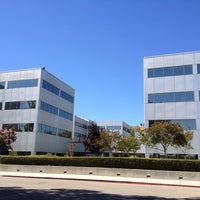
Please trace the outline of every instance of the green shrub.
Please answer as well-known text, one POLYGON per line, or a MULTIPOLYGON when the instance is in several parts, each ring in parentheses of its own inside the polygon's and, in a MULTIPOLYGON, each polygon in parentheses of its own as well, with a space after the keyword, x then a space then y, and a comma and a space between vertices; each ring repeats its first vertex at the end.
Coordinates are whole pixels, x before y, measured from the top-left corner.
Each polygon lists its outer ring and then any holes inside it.
POLYGON ((144 158, 112 157, 68 157, 46 156, 0 156, 0 164, 8 164, 31 165, 41 165, 64 166, 69 166, 92 167, 97 167, 116 168, 139 169, 164 170, 181 171, 200 171, 200 160, 189 160, 167 159, 148 159, 144 158))
POLYGON ((18 153, 14 151, 10 151, 8 155, 11 156, 17 156, 18 154, 18 153))

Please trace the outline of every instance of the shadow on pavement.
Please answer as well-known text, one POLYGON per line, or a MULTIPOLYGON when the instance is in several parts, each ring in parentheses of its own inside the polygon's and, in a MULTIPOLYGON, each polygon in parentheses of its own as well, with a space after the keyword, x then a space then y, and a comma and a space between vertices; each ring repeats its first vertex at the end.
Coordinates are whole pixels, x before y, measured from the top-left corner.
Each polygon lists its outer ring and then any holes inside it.
MULTIPOLYGON (((11 200, 62 200, 66 199, 75 200, 122 200, 128 199, 126 200, 179 200, 175 198, 162 198, 154 196, 133 196, 135 195, 129 196, 124 196, 120 195, 112 194, 101 193, 97 191, 85 190, 56 189, 44 190, 35 190, 25 189, 18 187, 0 187, 0 199, 11 200)), ((196 200, 200 198, 184 198, 186 199, 181 199, 184 200, 196 200)))

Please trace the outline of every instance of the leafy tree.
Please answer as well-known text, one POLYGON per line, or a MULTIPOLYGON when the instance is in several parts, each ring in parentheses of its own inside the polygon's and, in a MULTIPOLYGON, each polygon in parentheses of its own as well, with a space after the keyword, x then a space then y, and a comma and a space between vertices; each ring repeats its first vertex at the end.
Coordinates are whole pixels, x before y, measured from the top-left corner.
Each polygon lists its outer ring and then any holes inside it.
POLYGON ((85 150, 95 154, 99 154, 102 148, 97 142, 99 140, 100 136, 100 130, 96 123, 92 122, 91 122, 88 127, 88 132, 87 137, 83 139, 83 143, 85 147, 85 150))
POLYGON ((138 133, 141 131, 141 127, 139 126, 134 126, 130 127, 130 135, 133 137, 135 137, 137 134, 138 133))
POLYGON ((140 144, 139 140, 135 137, 129 136, 130 137, 120 138, 122 139, 118 142, 117 149, 124 153, 128 154, 129 156, 129 153, 133 152, 135 154, 138 149, 140 149, 140 144))
POLYGON ((187 151, 194 148, 192 147, 191 143, 192 138, 193 140, 193 132, 189 130, 185 133, 185 137, 187 142, 185 145, 181 147, 182 152, 186 155, 187 155, 187 151))
POLYGON ((0 130, 0 154, 7 154, 10 149, 12 150, 11 144, 16 141, 17 137, 16 136, 16 132, 12 129, 5 129, 3 130, 4 129, 0 130))
POLYGON ((179 123, 172 123, 165 121, 161 122, 156 122, 149 128, 147 130, 143 135, 142 140, 146 145, 154 147, 158 144, 161 144, 164 153, 165 155, 169 146, 179 147, 184 146, 188 143, 187 142, 184 132, 184 131, 182 127, 179 123))
POLYGON ((116 149, 117 144, 120 138, 120 133, 117 131, 109 131, 104 130, 100 131, 100 137, 97 142, 101 148, 102 153, 103 152, 107 151, 109 152, 109 156, 112 156, 112 150, 116 149))

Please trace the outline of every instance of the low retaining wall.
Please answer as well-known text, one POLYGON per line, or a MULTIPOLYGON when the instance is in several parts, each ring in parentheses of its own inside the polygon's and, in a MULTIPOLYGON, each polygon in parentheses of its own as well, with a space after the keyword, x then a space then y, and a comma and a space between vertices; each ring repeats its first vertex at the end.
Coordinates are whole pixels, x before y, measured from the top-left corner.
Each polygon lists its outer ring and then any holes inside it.
POLYGON ((43 173, 64 174, 74 174, 78 175, 78 174, 82 175, 113 176, 129 177, 136 178, 143 178, 164 179, 168 179, 175 180, 179 179, 199 181, 200 179, 200 172, 194 172, 176 171, 172 171, 150 170, 129 169, 105 168, 84 167, 64 166, 45 166, 23 165, 16 165, 0 164, 0 171, 11 172, 15 172, 36 173, 43 173))

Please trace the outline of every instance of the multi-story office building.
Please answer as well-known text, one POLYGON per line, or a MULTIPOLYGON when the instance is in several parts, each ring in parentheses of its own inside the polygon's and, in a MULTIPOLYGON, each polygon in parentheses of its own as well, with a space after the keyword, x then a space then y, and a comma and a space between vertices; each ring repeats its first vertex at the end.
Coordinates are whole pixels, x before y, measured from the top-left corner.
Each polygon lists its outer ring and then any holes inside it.
POLYGON ((37 154, 51 152, 49 153, 64 154, 67 150, 67 145, 69 138, 71 138, 73 126, 74 104, 74 89, 45 70, 45 68, 39 68, 35 69, 31 69, 14 71, 0 72, 0 128, 14 128, 17 133, 17 140, 12 146, 14 151, 20 153, 37 154))
MULTIPOLYGON (((102 122, 97 122, 97 124, 102 132, 103 130, 108 131, 112 134, 112 132, 117 132, 119 133, 121 137, 126 137, 130 136, 130 132, 131 132, 130 130, 131 128, 128 124, 123 121, 106 121, 102 122)), ((121 152, 117 150, 112 150, 112 155, 119 155, 121 152)), ((107 151, 106 152, 105 150, 104 155, 111 155, 111 152, 107 151)))
POLYGON ((126 123, 122 121, 106 121, 102 122, 97 122, 97 124, 100 128, 101 130, 112 131, 110 132, 115 131, 119 132, 121 136, 126 137, 130 135, 130 126, 126 123))
POLYGON ((74 115, 73 132, 72 137, 74 141, 75 146, 74 147, 74 154, 77 155, 84 155, 85 153, 85 148, 83 142, 84 138, 86 138, 88 133, 88 127, 89 125, 92 121, 81 117, 75 116, 74 115))
POLYGON ((111 121, 99 122, 95 122, 91 120, 76 116, 74 116, 74 121, 73 132, 72 136, 74 143, 74 154, 77 155, 85 155, 86 152, 85 149, 83 142, 84 138, 86 138, 88 133, 88 127, 92 122, 97 124, 102 132, 103 129, 104 130, 112 132, 115 131, 119 132, 123 137, 126 137, 130 135, 130 126, 124 122, 122 121, 111 121))
MULTIPOLYGON (((188 150, 187 153, 193 155, 200 160, 200 52, 189 52, 187 53, 183 53, 146 57, 144 59, 144 88, 145 110, 145 126, 148 127, 155 121, 162 121, 179 122, 183 127, 185 131, 189 129, 193 131, 193 136, 192 145, 193 149, 188 150)), ((180 148, 172 148, 172 147, 168 149, 168 154, 183 154, 180 148)), ((158 150, 147 148, 147 153, 152 154, 156 153, 160 154, 164 153, 158 150)))

